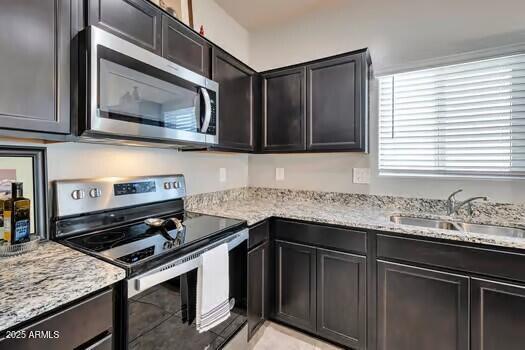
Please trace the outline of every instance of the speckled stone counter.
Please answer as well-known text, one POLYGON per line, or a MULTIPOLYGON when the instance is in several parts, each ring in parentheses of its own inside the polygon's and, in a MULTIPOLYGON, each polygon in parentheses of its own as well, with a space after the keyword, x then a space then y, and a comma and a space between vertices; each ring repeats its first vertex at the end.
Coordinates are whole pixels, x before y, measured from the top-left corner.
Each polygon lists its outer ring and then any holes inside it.
POLYGON ((47 241, 41 244, 37 250, 23 255, 6 258, 0 258, 0 332, 21 322, 29 320, 41 314, 94 292, 125 278, 125 271, 117 267, 54 242, 47 241))
MULTIPOLYGON (((216 215, 246 220, 250 226, 271 216, 366 229, 377 230, 412 235, 521 249, 525 249, 525 238, 504 237, 458 231, 428 228, 390 223, 390 216, 397 214, 411 216, 437 218, 446 218, 446 202, 441 200, 421 199, 353 194, 329 193, 306 191, 281 190, 258 188, 246 188, 193 196, 186 199, 186 209, 205 214, 216 215)), ((474 204, 474 214, 472 218, 457 216, 452 220, 501 225, 506 226, 525 227, 525 209, 523 205, 493 203, 474 204)))

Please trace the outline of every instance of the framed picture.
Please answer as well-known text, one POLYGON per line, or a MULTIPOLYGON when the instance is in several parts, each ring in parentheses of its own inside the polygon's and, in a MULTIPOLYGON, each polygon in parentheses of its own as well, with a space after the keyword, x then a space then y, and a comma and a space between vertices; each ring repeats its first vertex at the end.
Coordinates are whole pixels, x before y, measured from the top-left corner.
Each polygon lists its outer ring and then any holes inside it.
MULTIPOLYGON (((0 149, 0 199, 6 199, 11 197, 11 182, 23 182, 24 197, 30 199, 31 204, 30 211, 30 228, 31 234, 39 235, 42 238, 47 238, 47 185, 46 158, 46 149, 39 147, 28 147, 2 146, 0 149)), ((1 229, 3 234, 3 221, 1 229)))
POLYGON ((192 0, 149 0, 158 6, 171 15, 184 23, 193 29, 193 15, 192 0))

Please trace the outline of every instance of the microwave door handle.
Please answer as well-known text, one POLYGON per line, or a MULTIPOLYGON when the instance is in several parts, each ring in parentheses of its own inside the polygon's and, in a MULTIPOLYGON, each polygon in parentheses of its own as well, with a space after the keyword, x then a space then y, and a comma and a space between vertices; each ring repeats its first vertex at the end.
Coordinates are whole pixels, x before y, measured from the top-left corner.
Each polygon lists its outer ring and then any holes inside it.
POLYGON ((200 130, 202 133, 206 133, 208 129, 211 119, 211 100, 208 91, 204 88, 200 88, 200 91, 204 100, 205 109, 205 113, 203 122, 200 130))
POLYGON ((195 96, 194 100, 195 110, 194 109, 195 127, 195 131, 199 131, 201 122, 201 105, 200 100, 201 102, 201 96, 200 92, 195 96))

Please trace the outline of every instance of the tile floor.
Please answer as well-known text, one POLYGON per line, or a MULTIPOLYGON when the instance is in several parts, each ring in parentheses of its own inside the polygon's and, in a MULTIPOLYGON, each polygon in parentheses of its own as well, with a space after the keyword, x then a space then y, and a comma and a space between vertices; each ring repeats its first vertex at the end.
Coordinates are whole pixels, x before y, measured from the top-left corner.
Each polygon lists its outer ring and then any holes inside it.
POLYGON ((179 349, 186 350, 219 349, 226 340, 232 336, 246 321, 246 317, 237 309, 232 310, 230 318, 209 331, 201 334, 196 331, 194 324, 190 327, 182 322, 181 300, 178 288, 166 283, 155 287, 131 299, 129 307, 130 319, 129 336, 130 342, 129 346, 130 350, 175 350, 179 349))
POLYGON ((224 348, 224 350, 311 350, 337 350, 341 348, 311 337, 281 325, 270 322, 266 322, 258 331, 248 344, 244 340, 247 336, 247 329, 246 327, 233 338, 224 348))

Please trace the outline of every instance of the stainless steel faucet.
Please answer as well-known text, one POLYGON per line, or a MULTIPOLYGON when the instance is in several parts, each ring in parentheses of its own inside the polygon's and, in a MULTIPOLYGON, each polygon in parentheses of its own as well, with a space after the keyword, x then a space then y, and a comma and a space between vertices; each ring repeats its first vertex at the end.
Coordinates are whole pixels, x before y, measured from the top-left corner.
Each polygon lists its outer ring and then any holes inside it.
POLYGON ((447 199, 447 215, 454 215, 458 213, 458 212, 463 206, 468 205, 468 216, 472 216, 473 212, 471 203, 476 200, 488 201, 488 197, 484 196, 480 196, 472 197, 460 202, 457 202, 455 195, 463 191, 462 189, 458 189, 451 194, 447 199))

